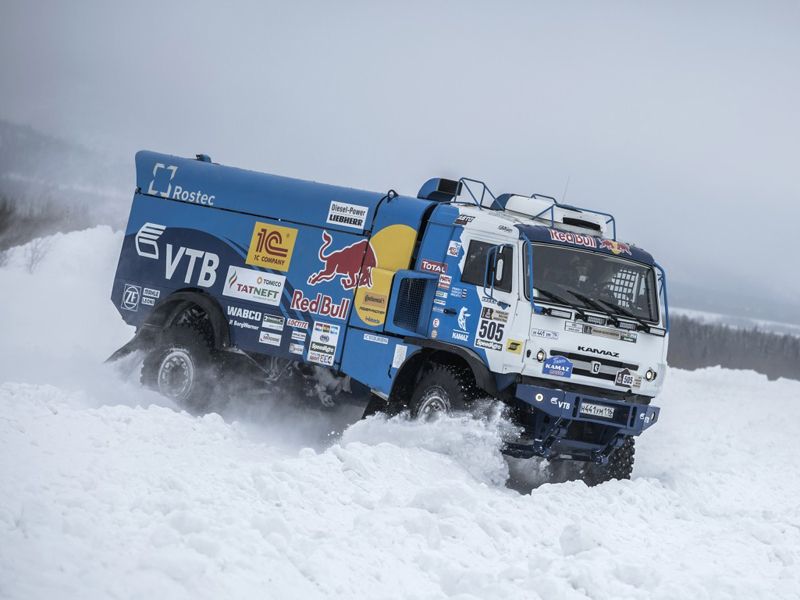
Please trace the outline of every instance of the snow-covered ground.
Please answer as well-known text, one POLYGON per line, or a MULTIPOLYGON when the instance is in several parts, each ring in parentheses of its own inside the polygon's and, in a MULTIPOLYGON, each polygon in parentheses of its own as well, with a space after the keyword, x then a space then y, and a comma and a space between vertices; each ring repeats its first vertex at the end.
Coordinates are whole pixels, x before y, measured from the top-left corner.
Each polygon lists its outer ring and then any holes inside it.
MULTIPOLYGON (((500 422, 451 419, 420 425, 401 420, 357 420, 358 412, 290 409, 276 397, 260 406, 232 407, 221 416, 192 417, 137 385, 135 357, 111 367, 101 361, 131 335, 107 298, 122 236, 105 227, 48 238, 41 253, 29 246, 13 250, 0 273, 0 598, 545 598, 800 598, 800 484, 794 455, 800 438, 800 382, 772 381, 753 373, 714 369, 691 372, 672 371, 660 402, 663 419, 639 440, 634 480, 588 488, 580 482, 540 485, 525 495, 504 486, 509 467, 498 452, 500 422)), ((537 463, 512 465, 534 483, 540 478, 537 463)))

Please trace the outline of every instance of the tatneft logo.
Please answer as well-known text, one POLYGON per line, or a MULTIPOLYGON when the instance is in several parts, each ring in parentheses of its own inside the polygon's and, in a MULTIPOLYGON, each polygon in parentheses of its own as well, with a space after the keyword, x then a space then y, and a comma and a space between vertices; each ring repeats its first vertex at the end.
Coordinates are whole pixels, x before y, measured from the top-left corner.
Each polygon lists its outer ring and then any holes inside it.
POLYGON ((173 181, 177 173, 178 167, 174 165, 166 165, 163 163, 155 163, 153 170, 153 178, 148 187, 147 195, 156 196, 209 206, 214 206, 215 196, 205 193, 200 189, 192 191, 184 189, 181 185, 173 185, 173 181), (166 189, 164 189, 164 183, 166 183, 166 189))
POLYGON ((285 282, 285 276, 273 274, 235 266, 230 266, 227 275, 223 291, 223 295, 270 305, 279 306, 285 282))

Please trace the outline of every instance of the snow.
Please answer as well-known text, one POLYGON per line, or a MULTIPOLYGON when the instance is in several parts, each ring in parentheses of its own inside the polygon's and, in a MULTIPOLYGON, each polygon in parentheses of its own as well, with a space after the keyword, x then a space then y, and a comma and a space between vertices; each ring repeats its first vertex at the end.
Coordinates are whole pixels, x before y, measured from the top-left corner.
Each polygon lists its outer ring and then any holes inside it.
POLYGON ((137 385, 135 357, 111 367, 101 361, 131 335, 107 298, 122 236, 104 227, 49 238, 47 255, 29 272, 25 246, 14 250, 0 273, 1 304, 0 382, 0 598, 548 598, 800 598, 800 483, 793 454, 800 432, 800 382, 767 379, 754 373, 711 369, 670 373, 661 399, 662 420, 638 441, 634 479, 588 488, 582 483, 543 484, 540 463, 515 461, 512 470, 535 486, 526 494, 504 486, 509 467, 498 451, 504 422, 491 410, 483 420, 451 418, 428 424, 378 418, 359 421, 354 410, 301 409, 270 396, 258 407, 243 402, 219 414, 192 417, 137 385))

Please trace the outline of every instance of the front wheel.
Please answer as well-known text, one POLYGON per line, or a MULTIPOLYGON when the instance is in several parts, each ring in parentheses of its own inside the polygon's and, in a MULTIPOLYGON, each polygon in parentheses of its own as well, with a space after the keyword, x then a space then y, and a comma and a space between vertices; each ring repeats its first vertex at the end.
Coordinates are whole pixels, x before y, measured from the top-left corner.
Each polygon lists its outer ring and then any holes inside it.
POLYGON ((594 486, 614 479, 619 480, 630 479, 633 469, 635 450, 635 442, 633 437, 628 436, 622 445, 613 452, 605 465, 587 463, 582 470, 581 477, 588 486, 594 486))
POLYGON ((181 325, 165 330, 156 346, 146 357, 142 366, 141 377, 142 384, 155 390, 191 412, 201 414, 208 411, 213 394, 217 377, 216 367, 212 351, 212 341, 200 330, 194 327, 181 325))
POLYGON ((415 388, 409 403, 410 414, 414 419, 429 420, 440 414, 450 414, 454 411, 466 410, 475 396, 475 385, 471 374, 467 370, 450 365, 435 364, 427 369, 415 388))

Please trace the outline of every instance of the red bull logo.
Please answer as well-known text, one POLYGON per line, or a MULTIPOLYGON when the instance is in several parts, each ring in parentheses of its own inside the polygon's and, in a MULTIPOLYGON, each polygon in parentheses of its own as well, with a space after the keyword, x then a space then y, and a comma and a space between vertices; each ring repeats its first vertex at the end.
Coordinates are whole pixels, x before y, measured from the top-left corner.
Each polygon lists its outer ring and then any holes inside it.
POLYGON ((600 248, 605 249, 611 251, 614 255, 618 255, 622 253, 629 255, 631 255, 631 249, 629 244, 622 242, 618 242, 613 240, 602 239, 600 242, 600 248))
POLYGON ((307 283, 313 286, 321 282, 333 281, 336 277, 341 277, 340 283, 345 291, 358 287, 372 288, 372 269, 377 266, 376 254, 369 241, 365 239, 360 240, 343 248, 329 252, 326 252, 332 242, 332 236, 326 231, 322 231, 323 242, 318 252, 318 258, 325 266, 308 278, 307 283))

